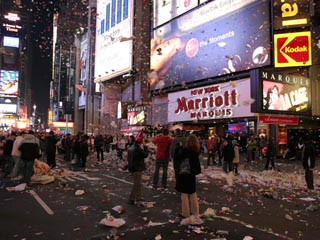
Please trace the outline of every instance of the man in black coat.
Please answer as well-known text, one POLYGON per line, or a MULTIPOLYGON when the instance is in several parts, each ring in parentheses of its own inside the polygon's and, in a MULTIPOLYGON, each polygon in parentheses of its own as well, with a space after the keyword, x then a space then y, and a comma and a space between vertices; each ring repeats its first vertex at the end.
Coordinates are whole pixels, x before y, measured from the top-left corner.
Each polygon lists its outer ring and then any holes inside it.
POLYGON ((229 137, 227 141, 227 145, 223 148, 222 152, 223 158, 223 169, 226 173, 231 172, 233 172, 233 160, 235 156, 234 149, 231 141, 233 140, 229 137))
POLYGON ((56 159, 55 161, 56 155, 56 145, 58 141, 55 137, 53 131, 50 131, 48 136, 46 138, 45 143, 46 147, 47 163, 50 167, 51 168, 55 168, 56 166, 56 159))
POLYGON ((137 141, 134 144, 129 147, 128 152, 128 168, 129 172, 133 175, 133 185, 131 193, 129 197, 129 203, 131 204, 135 204, 135 202, 141 200, 142 196, 142 173, 145 169, 145 164, 144 160, 148 155, 148 150, 146 146, 143 146, 141 142, 137 141))
POLYGON ((307 185, 308 189, 313 190, 314 190, 313 171, 315 167, 315 159, 316 155, 315 151, 315 147, 312 141, 309 137, 310 136, 306 136, 305 145, 305 147, 303 159, 303 166, 305 170, 305 178, 307 185))

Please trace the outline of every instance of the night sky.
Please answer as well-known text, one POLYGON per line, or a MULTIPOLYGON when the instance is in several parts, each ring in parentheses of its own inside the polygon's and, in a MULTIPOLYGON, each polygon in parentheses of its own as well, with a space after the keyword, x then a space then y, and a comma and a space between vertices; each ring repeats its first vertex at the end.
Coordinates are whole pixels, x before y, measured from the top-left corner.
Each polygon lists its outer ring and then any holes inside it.
POLYGON ((49 106, 49 89, 52 73, 52 25, 53 13, 57 11, 57 7, 60 1, 35 0, 32 5, 32 9, 28 9, 32 14, 32 35, 33 55, 31 87, 32 91, 32 103, 37 105, 37 112, 45 118, 47 117, 47 113, 49 106))

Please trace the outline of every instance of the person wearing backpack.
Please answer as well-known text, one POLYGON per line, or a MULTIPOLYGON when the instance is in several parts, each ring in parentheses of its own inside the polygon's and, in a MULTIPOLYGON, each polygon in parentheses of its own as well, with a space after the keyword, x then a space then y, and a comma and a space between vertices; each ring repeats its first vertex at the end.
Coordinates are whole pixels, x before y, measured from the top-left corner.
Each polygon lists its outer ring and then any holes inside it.
POLYGON ((200 144, 196 135, 189 135, 186 140, 186 144, 184 148, 179 152, 177 156, 178 162, 175 167, 176 167, 175 172, 177 173, 176 182, 176 190, 181 193, 181 201, 182 217, 184 218, 181 223, 182 225, 191 224, 201 225, 203 222, 200 217, 199 210, 199 204, 197 195, 196 190, 196 175, 201 174, 201 169, 199 157, 200 153, 200 144), (190 200, 190 205, 188 204, 190 200), (191 204, 191 209, 189 208, 191 204))

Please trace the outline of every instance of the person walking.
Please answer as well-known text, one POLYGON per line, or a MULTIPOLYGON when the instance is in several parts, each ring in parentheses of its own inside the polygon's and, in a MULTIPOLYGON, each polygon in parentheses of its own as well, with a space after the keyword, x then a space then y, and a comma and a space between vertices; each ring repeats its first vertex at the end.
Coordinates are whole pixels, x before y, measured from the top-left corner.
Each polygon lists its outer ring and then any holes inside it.
POLYGON ((88 135, 84 135, 81 137, 80 144, 80 153, 79 151, 80 157, 80 167, 84 168, 85 171, 86 169, 86 165, 87 157, 89 154, 89 148, 88 139, 89 139, 88 135))
POLYGON ((308 189, 310 190, 314 190, 314 186, 313 171, 315 167, 315 159, 316 155, 315 151, 315 147, 311 139, 310 140, 310 136, 306 136, 305 145, 305 147, 303 159, 303 167, 305 170, 305 179, 307 186, 308 189))
POLYGON ((263 169, 268 170, 269 170, 269 164, 271 161, 271 169, 276 170, 275 165, 275 161, 274 161, 276 154, 276 149, 274 141, 274 139, 270 139, 267 144, 266 157, 266 161, 265 168, 263 169))
POLYGON ((54 132, 52 131, 50 131, 48 136, 46 137, 45 142, 46 146, 47 164, 48 164, 50 168, 56 168, 56 145, 58 141, 54 135, 54 132))
POLYGON ((72 144, 71 135, 72 134, 68 133, 65 138, 64 147, 65 152, 64 155, 64 160, 68 162, 71 161, 72 144))
POLYGON ((145 145, 143 139, 137 137, 136 141, 132 141, 132 143, 128 149, 128 169, 131 174, 132 174, 133 178, 133 184, 131 192, 129 198, 129 204, 134 204, 138 201, 142 200, 142 172, 146 169, 144 160, 148 155, 148 149, 145 145))
POLYGON ((31 178, 33 174, 33 169, 34 163, 36 158, 39 158, 39 145, 35 136, 29 130, 29 133, 25 135, 25 136, 21 145, 18 150, 21 152, 21 158, 24 164, 23 173, 23 182, 28 184, 29 186, 31 178))
POLYGON ((153 143, 157 146, 156 155, 156 164, 154 173, 153 178, 153 187, 156 188, 158 187, 159 175, 160 168, 162 168, 163 172, 162 177, 162 186, 165 190, 167 187, 167 176, 168 166, 170 154, 170 146, 172 142, 172 138, 169 135, 169 131, 166 127, 162 129, 162 134, 161 134, 153 139, 152 142, 153 143))
POLYGON ((203 222, 200 217, 199 210, 199 204, 197 195, 196 190, 196 175, 201 174, 201 169, 199 157, 200 153, 200 144, 198 140, 197 136, 192 134, 187 137, 185 146, 177 153, 176 158, 178 162, 175 166, 175 172, 177 172, 176 183, 176 189, 181 195, 181 216, 184 218, 181 222, 182 225, 191 224, 202 224, 203 222))

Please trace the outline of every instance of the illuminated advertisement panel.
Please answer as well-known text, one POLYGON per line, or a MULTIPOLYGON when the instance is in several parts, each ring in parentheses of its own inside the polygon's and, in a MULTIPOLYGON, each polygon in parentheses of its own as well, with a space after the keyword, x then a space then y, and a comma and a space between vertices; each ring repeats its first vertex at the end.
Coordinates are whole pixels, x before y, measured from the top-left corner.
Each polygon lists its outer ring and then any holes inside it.
POLYGON ((177 85, 213 77, 264 66, 270 64, 270 44, 269 21, 269 1, 261 0, 217 0, 208 3, 197 9, 186 14, 155 30, 151 45, 151 69, 153 74, 149 74, 150 85, 152 90, 177 85))
POLYGON ((254 115, 251 113, 250 94, 250 79, 243 79, 233 82, 232 84, 228 83, 224 83, 206 86, 204 87, 171 93, 168 96, 169 103, 168 108, 168 122, 180 122, 184 121, 207 120, 241 117, 249 117, 254 115))
POLYGON ((163 24, 180 15, 188 11, 197 6, 198 6, 198 0, 179 0, 181 1, 169 0, 165 1, 159 0, 154 0, 154 27, 156 27, 163 24))
POLYGON ((19 38, 15 37, 4 36, 3 41, 3 46, 8 47, 20 48, 19 47, 19 38))
POLYGON ((83 109, 85 107, 86 103, 86 95, 87 83, 86 79, 87 73, 86 75, 87 56, 87 47, 88 43, 87 40, 87 36, 86 34, 83 38, 82 42, 81 40, 80 59, 80 83, 78 87, 78 89, 76 85, 76 89, 80 91, 79 94, 79 103, 78 105, 79 109, 83 109))
POLYGON ((128 106, 128 114, 127 112, 128 125, 144 125, 146 121, 147 106, 128 106))
POLYGON ((18 87, 19 75, 18 71, 13 71, 1 70, 0 81, 0 94, 4 94, 17 95, 18 93, 18 87))
POLYGON ((308 32, 298 32, 292 33, 274 34, 274 49, 275 63, 275 67, 283 67, 306 66, 310 66, 312 63, 312 57, 311 36, 311 32, 307 31, 308 32))
POLYGON ((309 0, 274 0, 273 6, 274 24, 274 29, 292 28, 308 26, 310 22, 310 7, 311 5, 309 0))
POLYGON ((267 112, 284 112, 292 114, 303 114, 301 115, 309 114, 311 110, 311 86, 310 79, 308 78, 280 73, 275 73, 268 71, 260 71, 260 78, 262 82, 262 111, 267 112))
POLYGON ((95 82, 105 81, 129 71, 132 67, 132 61, 133 17, 133 0, 97 0, 97 11, 96 42, 95 65, 95 82))
POLYGON ((17 104, 4 104, 0 103, 0 113, 3 114, 16 114, 17 112, 17 104))

